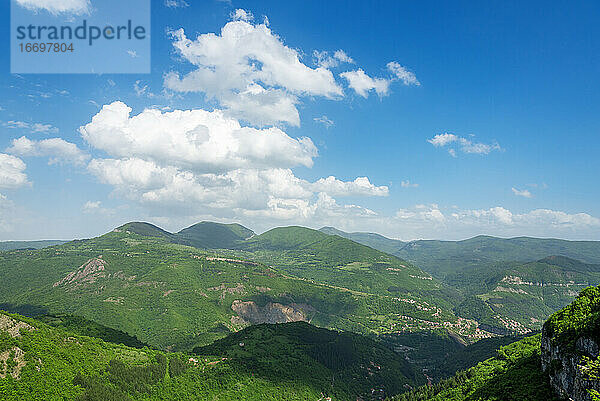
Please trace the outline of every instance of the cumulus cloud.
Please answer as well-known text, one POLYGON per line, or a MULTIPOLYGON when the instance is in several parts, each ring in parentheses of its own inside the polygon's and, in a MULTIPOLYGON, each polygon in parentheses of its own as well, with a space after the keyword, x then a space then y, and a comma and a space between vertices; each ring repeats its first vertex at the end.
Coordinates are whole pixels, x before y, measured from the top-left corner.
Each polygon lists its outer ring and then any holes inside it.
POLYGON ((16 3, 25 8, 37 12, 43 10, 45 10, 54 15, 63 14, 73 14, 78 15, 89 14, 91 10, 91 5, 89 0, 16 0, 16 3))
POLYGON ((312 185, 312 189, 316 192, 325 192, 333 196, 387 196, 389 191, 387 186, 376 186, 371 183, 367 177, 358 177, 354 181, 344 182, 330 175, 329 177, 320 179, 313 184, 312 185))
POLYGON ((348 81, 348 85, 359 95, 367 99, 369 91, 374 90, 380 96, 384 96, 388 94, 390 80, 383 78, 372 78, 366 74, 360 67, 358 70, 341 73, 340 76, 348 81))
POLYGON ((332 176, 312 182, 297 177, 291 169, 297 166, 311 167, 318 150, 309 138, 292 138, 279 128, 260 129, 242 126, 239 121, 219 111, 191 110, 177 110, 166 112, 155 109, 147 109, 136 115, 131 115, 132 109, 120 101, 103 106, 87 125, 80 127, 81 136, 92 148, 105 152, 109 157, 93 159, 88 165, 88 171, 102 182, 113 187, 115 194, 134 201, 156 211, 165 211, 188 215, 196 215, 201 211, 214 217, 235 216, 249 218, 281 219, 288 215, 307 220, 321 214, 321 208, 326 207, 332 212, 365 215, 369 213, 357 206, 338 205, 332 196, 386 196, 389 188, 372 184, 367 177, 360 177, 346 183, 332 176))
POLYGON ((320 67, 328 69, 336 67, 343 63, 354 63, 354 60, 343 51, 344 50, 339 49, 332 54, 327 51, 320 51, 316 50, 312 53, 315 60, 315 64, 320 67))
POLYGON ((49 124, 35 123, 31 123, 20 121, 12 121, 12 120, 5 123, 6 128, 17 129, 23 129, 31 131, 33 133, 56 134, 58 133, 58 128, 54 127, 49 124))
POLYGON ((282 123, 300 125, 299 115, 296 106, 301 96, 319 96, 327 98, 335 98, 342 95, 342 88, 337 84, 331 71, 322 67, 310 68, 301 61, 298 51, 285 45, 281 39, 273 33, 266 23, 256 24, 251 22, 251 14, 243 10, 236 10, 231 21, 222 28, 220 34, 209 33, 200 35, 194 40, 188 38, 182 28, 172 33, 174 47, 183 59, 193 65, 195 69, 185 75, 172 71, 165 75, 164 84, 166 88, 179 92, 204 92, 208 98, 216 100, 231 115, 253 124, 261 126, 282 123))
POLYGON ((354 71, 348 71, 340 74, 341 77, 348 81, 348 85, 359 95, 367 99, 369 91, 374 90, 380 97, 385 96, 388 94, 391 83, 397 81, 402 81, 404 85, 408 86, 411 85, 420 86, 420 82, 416 78, 415 74, 411 72, 396 62, 392 61, 387 64, 388 69, 392 75, 387 78, 374 78, 369 76, 360 68, 354 71))
POLYGON ((19 158, 8 154, 0 153, 0 188, 17 188, 29 184, 27 176, 25 172, 26 164, 19 158))
POLYGON ((521 213, 516 213, 502 206, 496 206, 485 209, 462 209, 457 207, 443 208, 434 204, 398 209, 394 216, 386 217, 377 215, 357 221, 343 220, 343 225, 339 228, 355 231, 374 231, 386 234, 392 237, 407 240, 424 238, 431 239, 462 239, 484 234, 505 237, 523 236, 546 237, 555 237, 575 239, 597 239, 600 235, 600 219, 586 213, 570 213, 547 209, 536 209, 521 213))
POLYGON ((494 151, 501 151, 502 149, 498 143, 496 142, 489 144, 478 142, 474 142, 466 138, 450 133, 446 133, 442 134, 438 134, 427 141, 436 147, 449 147, 448 151, 451 156, 457 157, 456 149, 448 146, 456 145, 459 150, 464 153, 486 155, 494 151))
POLYGON ((43 157, 49 157, 49 164, 58 164, 69 163, 77 165, 84 165, 90 157, 90 156, 81 150, 74 144, 66 141, 60 138, 52 138, 38 141, 29 139, 25 136, 13 140, 11 146, 5 150, 9 153, 24 157, 30 156, 43 157))
POLYGON ((253 20, 254 18, 253 14, 250 12, 243 9, 236 9, 236 10, 232 12, 230 16, 232 20, 237 21, 244 21, 248 22, 253 20))
POLYGON ((316 117, 313 119, 314 121, 324 125, 327 128, 329 128, 335 125, 335 123, 325 115, 318 117, 316 117))
POLYGON ((189 110, 177 110, 165 113, 155 109, 147 109, 135 116, 130 116, 132 109, 122 102, 116 102, 104 106, 100 112, 93 117, 90 123, 80 128, 83 138, 93 147, 103 150, 112 156, 145 158, 167 164, 199 171, 221 171, 242 168, 312 166, 313 158, 317 156, 317 149, 309 137, 291 138, 279 128, 256 129, 249 127, 242 127, 237 120, 226 116, 221 111, 189 110))
POLYGON ((525 190, 520 190, 513 187, 511 191, 515 194, 514 195, 527 198, 531 198, 533 197, 532 193, 528 190, 524 189, 525 190))
POLYGON ((101 201, 87 201, 82 207, 82 212, 86 214, 97 215, 113 215, 115 212, 115 210, 103 207, 101 201))

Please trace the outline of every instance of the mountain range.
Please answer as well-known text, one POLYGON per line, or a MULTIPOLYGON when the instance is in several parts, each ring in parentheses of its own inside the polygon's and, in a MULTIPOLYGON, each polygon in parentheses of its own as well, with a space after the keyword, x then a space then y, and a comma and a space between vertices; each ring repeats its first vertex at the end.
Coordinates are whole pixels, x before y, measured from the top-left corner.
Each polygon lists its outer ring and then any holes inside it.
MULTIPOLYGON (((256 371, 284 380, 285 363, 305 363, 311 368, 301 374, 307 380, 291 385, 301 394, 334 394, 340 399, 354 399, 370 386, 373 397, 396 394, 429 380, 434 383, 493 355, 496 349, 540 329, 550 314, 570 303, 584 287, 600 284, 600 246, 595 242, 577 242, 523 238, 508 240, 484 236, 460 242, 424 241, 405 243, 393 254, 387 252, 396 241, 376 234, 349 234, 329 228, 318 230, 295 226, 275 228, 259 235, 240 225, 202 222, 173 234, 149 223, 130 222, 98 237, 55 244, 38 249, 31 245, 0 252, 0 309, 37 318, 35 322, 75 334, 153 350, 142 365, 151 371, 164 368, 162 356, 168 361, 172 352, 219 354, 235 372, 236 381, 256 371), (365 353, 378 360, 389 360, 392 368, 375 381, 359 379, 367 366, 384 366, 364 357, 365 353), (318 377, 355 377, 357 385, 345 394, 339 386, 327 387, 318 377), (321 351, 344 358, 348 347, 361 348, 360 354, 348 354, 349 371, 341 367, 344 363, 319 360, 321 351), (268 360, 272 342, 280 343, 279 355, 297 348, 302 352, 289 354, 290 361, 268 360), (325 350, 314 344, 323 338, 325 350)), ((98 385, 103 369, 89 370, 76 381, 88 398, 115 390, 130 394, 131 388, 109 380, 109 389, 98 385)), ((163 394, 150 385, 141 394, 163 394)), ((261 383, 261 388, 278 393, 269 384, 261 383)), ((114 355, 104 361, 109 367, 114 355)))

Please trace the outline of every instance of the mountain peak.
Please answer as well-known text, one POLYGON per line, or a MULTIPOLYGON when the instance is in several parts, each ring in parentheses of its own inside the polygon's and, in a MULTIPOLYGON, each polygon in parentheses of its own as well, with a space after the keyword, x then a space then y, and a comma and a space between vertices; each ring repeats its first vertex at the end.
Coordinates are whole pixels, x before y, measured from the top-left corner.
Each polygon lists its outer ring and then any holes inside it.
POLYGON ((208 248, 212 249, 225 248, 237 248, 239 243, 253 236, 253 231, 237 223, 226 224, 207 221, 202 221, 180 231, 176 234, 180 242, 200 248, 208 248))
POLYGON ((144 236, 157 237, 165 237, 172 238, 173 234, 164 230, 157 226, 150 223, 144 222, 129 222, 117 228, 113 231, 117 232, 122 231, 126 231, 140 235, 144 236))

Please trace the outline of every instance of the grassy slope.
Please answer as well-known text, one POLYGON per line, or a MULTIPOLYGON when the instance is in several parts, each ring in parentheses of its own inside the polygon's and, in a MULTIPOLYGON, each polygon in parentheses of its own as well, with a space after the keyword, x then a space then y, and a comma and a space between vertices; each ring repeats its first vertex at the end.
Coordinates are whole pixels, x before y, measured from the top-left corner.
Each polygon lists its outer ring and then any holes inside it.
POLYGON ((332 396, 334 400, 354 400, 361 394, 367 401, 374 385, 390 391, 403 391, 403 385, 423 382, 402 359, 386 348, 366 338, 319 329, 304 323, 255 326, 208 348, 200 350, 194 361, 189 361, 190 356, 162 352, 145 348, 139 349, 108 343, 98 339, 74 334, 61 328, 52 327, 32 319, 0 312, 1 317, 10 316, 14 321, 28 323, 30 327, 20 329, 20 336, 12 337, 8 332, 0 330, 0 352, 17 347, 24 352, 25 365, 16 378, 0 379, 0 398, 7 401, 28 399, 45 400, 61 399, 98 401, 115 400, 233 400, 248 401, 269 399, 274 401, 319 400, 324 395, 332 396), (246 341, 245 347, 239 347, 239 337, 246 341), (344 358, 342 367, 337 357, 344 358))

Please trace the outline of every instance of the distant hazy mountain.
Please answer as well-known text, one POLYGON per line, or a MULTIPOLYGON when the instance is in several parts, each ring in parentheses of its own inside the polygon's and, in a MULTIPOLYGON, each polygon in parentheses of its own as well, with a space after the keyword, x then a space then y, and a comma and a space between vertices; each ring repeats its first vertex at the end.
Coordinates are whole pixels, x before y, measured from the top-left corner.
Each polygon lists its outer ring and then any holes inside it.
POLYGON ((414 263, 421 268, 439 278, 443 278, 448 274, 472 265, 485 265, 497 262, 526 262, 538 260, 550 255, 564 256, 587 263, 596 264, 600 263, 600 241, 575 241, 521 237, 507 239, 488 236, 478 236, 470 239, 459 241, 420 240, 406 242, 390 239, 377 234, 369 233, 348 233, 329 227, 324 227, 320 231, 330 234, 338 235, 394 255, 414 263))
POLYGON ((350 239, 354 241, 371 247, 378 250, 395 255, 406 243, 402 241, 388 238, 376 233, 365 233, 361 232, 347 233, 332 227, 324 227, 319 230, 320 231, 330 235, 336 235, 350 239))
POLYGON ((0 251, 20 249, 39 249, 51 246, 63 244, 68 241, 60 240, 41 240, 37 241, 4 241, 0 242, 0 251))

